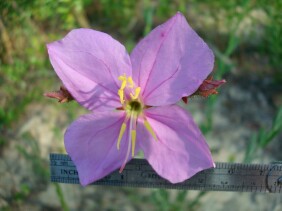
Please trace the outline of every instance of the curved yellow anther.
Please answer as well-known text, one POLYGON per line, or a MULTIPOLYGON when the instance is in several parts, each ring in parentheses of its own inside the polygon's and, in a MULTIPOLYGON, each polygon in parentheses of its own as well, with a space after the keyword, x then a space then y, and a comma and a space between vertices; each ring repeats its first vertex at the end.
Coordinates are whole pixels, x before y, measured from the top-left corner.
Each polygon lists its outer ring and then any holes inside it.
POLYGON ((153 137, 157 142, 157 138, 156 135, 151 126, 147 120, 144 120, 144 125, 148 131, 153 137))
POLYGON ((126 128, 126 123, 122 123, 121 129, 120 130, 118 139, 117 144, 117 148, 119 151, 120 147, 120 143, 126 128))
POLYGON ((135 147, 136 143, 135 145, 136 141, 136 130, 131 130, 131 134, 132 148, 132 158, 134 156, 135 152, 135 147))
POLYGON ((132 77, 129 76, 127 80, 128 80, 129 86, 127 87, 132 88, 134 87, 134 83, 132 77))
POLYGON ((126 80, 126 74, 122 74, 124 75, 120 75, 118 78, 118 80, 122 81, 126 80))
POLYGON ((124 102, 124 90, 123 89, 119 89, 118 92, 118 96, 119 94, 121 104, 125 103, 124 102))
POLYGON ((132 100, 136 100, 139 96, 141 89, 141 87, 137 87, 135 90, 135 92, 134 96, 131 92, 130 95, 132 100))
POLYGON ((120 88, 122 90, 124 90, 126 86, 127 82, 126 80, 123 80, 120 88))
POLYGON ((124 89, 126 88, 127 82, 127 78, 125 74, 120 76, 119 75, 118 80, 122 81, 120 89, 118 91, 118 96, 119 94, 121 104, 123 104, 125 100, 124 99, 124 89))

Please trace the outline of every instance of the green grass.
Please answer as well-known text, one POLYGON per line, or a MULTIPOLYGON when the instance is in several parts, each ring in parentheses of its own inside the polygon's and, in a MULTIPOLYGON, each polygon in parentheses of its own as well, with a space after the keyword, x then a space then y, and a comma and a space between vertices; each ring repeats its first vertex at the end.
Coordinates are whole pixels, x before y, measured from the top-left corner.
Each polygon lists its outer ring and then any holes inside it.
POLYGON ((271 141, 272 141, 280 134, 282 134, 282 106, 278 111, 273 121, 272 125, 270 129, 260 128, 260 130, 255 134, 251 137, 250 142, 247 146, 243 162, 248 163, 250 163, 255 157, 256 159, 256 155, 259 150, 262 150, 268 146, 271 141))

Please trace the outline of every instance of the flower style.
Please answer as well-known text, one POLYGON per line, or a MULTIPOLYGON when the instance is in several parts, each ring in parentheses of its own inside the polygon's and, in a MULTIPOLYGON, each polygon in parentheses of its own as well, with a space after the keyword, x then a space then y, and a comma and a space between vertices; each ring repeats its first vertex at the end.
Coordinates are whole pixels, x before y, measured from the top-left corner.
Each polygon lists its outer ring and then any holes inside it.
POLYGON ((123 45, 105 33, 88 29, 74 29, 63 39, 47 45, 50 60, 57 74, 72 97, 84 107, 93 112, 82 116, 70 125, 65 134, 65 147, 76 166, 79 174, 80 183, 84 186, 102 178, 120 167, 120 173, 128 161, 140 150, 144 151, 144 156, 159 175, 173 183, 181 182, 189 178, 201 170, 214 167, 211 154, 203 136, 189 113, 175 104, 180 100, 195 93, 213 69, 214 55, 205 42, 195 33, 181 13, 178 13, 169 20, 156 28, 138 44, 129 56, 123 45))

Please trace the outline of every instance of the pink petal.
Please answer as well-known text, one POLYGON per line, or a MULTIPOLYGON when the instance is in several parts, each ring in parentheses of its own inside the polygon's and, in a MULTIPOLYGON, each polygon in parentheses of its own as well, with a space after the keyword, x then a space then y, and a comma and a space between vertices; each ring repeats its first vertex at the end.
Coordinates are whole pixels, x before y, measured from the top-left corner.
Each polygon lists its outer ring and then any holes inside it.
POLYGON ((59 41, 54 42, 47 45, 49 56, 52 64, 56 72, 72 96, 83 106, 90 110, 106 110, 115 108, 120 106, 119 98, 117 94, 120 84, 118 77, 123 74, 131 75, 131 65, 129 56, 125 50, 124 46, 107 34, 93 30, 87 29, 77 29, 71 31, 66 37, 59 41))
POLYGON ((133 79, 142 89, 142 94, 145 104, 154 106, 174 104, 184 96, 188 96, 195 92, 197 89, 212 71, 214 62, 214 55, 207 45, 188 24, 184 16, 179 12, 166 22, 156 28, 136 46, 131 55, 131 59, 133 72, 133 79))
MULTIPOLYGON (((118 150, 116 146, 121 125, 124 119, 124 112, 97 112, 99 113, 84 115, 70 125, 65 134, 65 147, 67 152, 70 156, 76 166, 79 175, 80 183, 84 186, 102 178, 120 167, 125 159, 128 142, 128 132, 126 131, 121 141, 120 150, 118 150)), ((131 158, 130 155, 128 162, 131 158)))
POLYGON ((154 130, 159 140, 155 141, 151 135, 147 131, 142 124, 139 124, 137 134, 142 134, 142 140, 138 141, 139 147, 144 151, 144 155, 150 164, 159 175, 173 183, 181 182, 191 177, 198 172, 208 168, 214 167, 214 165, 209 148, 201 132, 193 120, 190 114, 178 106, 174 105, 175 106, 167 106, 147 109, 145 113, 148 121, 154 130))

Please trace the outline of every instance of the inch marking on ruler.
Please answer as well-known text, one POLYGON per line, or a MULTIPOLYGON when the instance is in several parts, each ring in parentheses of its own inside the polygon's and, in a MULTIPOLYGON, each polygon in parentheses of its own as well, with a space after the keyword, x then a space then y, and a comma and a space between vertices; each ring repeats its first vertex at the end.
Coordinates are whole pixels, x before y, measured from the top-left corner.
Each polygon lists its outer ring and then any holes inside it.
MULTIPOLYGON (((92 184, 95 185, 122 186, 137 187, 174 189, 193 190, 214 191, 256 192, 263 192, 282 193, 282 163, 268 164, 256 164, 216 163, 216 168, 204 170, 200 172, 188 180, 177 184, 172 184, 159 176, 157 174, 148 163, 145 159, 132 159, 126 166, 121 174, 117 171, 92 184)), ((68 155, 60 154, 50 154, 51 181, 61 183, 79 184, 78 173, 74 164, 68 155)))

